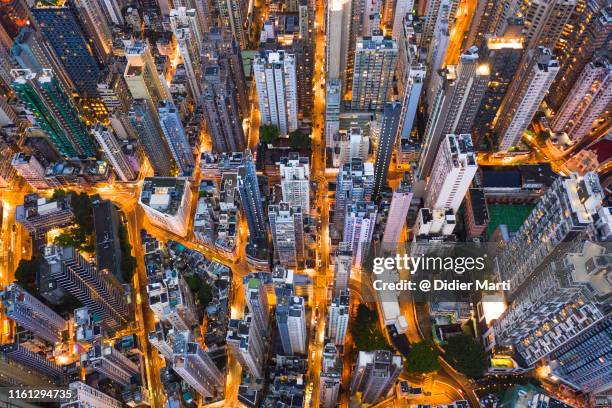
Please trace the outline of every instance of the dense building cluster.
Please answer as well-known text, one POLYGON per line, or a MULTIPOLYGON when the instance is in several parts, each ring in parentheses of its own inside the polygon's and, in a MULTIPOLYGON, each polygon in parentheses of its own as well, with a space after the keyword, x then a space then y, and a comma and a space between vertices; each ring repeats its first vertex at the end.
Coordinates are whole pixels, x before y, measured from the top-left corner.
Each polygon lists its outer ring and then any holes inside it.
MULTIPOLYGON (((9 387, 60 387, 71 391, 70 398, 54 401, 62 407, 194 407, 199 406, 296 407, 378 406, 453 407, 611 406, 612 383, 612 3, 603 0, 0 0, 0 395, 9 387), (374 269, 377 261, 423 258, 434 255, 484 259, 487 290, 453 294, 401 289, 427 278, 446 279, 452 271, 384 264, 383 273, 374 269)), ((477 277, 457 271, 457 283, 477 277)))

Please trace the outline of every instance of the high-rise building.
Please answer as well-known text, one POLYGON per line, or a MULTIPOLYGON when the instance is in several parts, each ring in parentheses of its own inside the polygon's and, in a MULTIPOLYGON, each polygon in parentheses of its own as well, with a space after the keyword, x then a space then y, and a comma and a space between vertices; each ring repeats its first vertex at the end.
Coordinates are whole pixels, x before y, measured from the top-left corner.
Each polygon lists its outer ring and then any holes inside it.
POLYGON ((327 337, 337 345, 344 345, 347 330, 350 319, 350 296, 349 289, 345 289, 337 291, 336 296, 332 298, 329 308, 327 331, 327 337))
MULTIPOLYGON (((354 158, 362 160, 364 162, 368 160, 370 147, 370 137, 359 127, 352 127, 347 131, 343 130, 338 132, 333 141, 340 146, 336 146, 334 153, 339 150, 337 157, 338 167, 340 167, 347 163, 350 163, 354 158)), ((334 165, 336 165, 336 161, 334 161, 334 165)))
POLYGON ((291 207, 300 207, 303 212, 307 214, 310 208, 310 174, 309 161, 308 157, 300 157, 298 152, 291 152, 288 157, 284 157, 280 159, 279 166, 281 181, 281 187, 283 200, 291 207))
POLYGON ((268 216, 275 252, 278 258, 278 262, 285 267, 295 267, 301 264, 304 258, 303 216, 300 206, 290 206, 290 203, 282 202, 278 205, 270 205, 268 208, 268 216))
POLYGON ((56 5, 37 5, 32 11, 37 27, 51 46, 71 79, 80 95, 92 98, 97 97, 97 83, 100 71, 98 64, 91 52, 86 37, 79 24, 76 12, 73 8, 64 6, 65 1, 61 1, 56 5))
POLYGON ((325 116, 325 138, 327 147, 331 147, 334 135, 339 131, 340 125, 339 119, 341 107, 342 97, 341 93, 342 89, 342 85, 340 79, 328 79, 326 82, 326 93, 325 116))
POLYGON ((249 311, 252 314, 253 322, 259 332, 263 334, 269 331, 268 330, 270 321, 268 301, 266 292, 264 286, 264 279, 260 276, 248 276, 244 278, 246 303, 249 311))
POLYGON ((139 203, 147 216, 152 223, 177 235, 183 237, 188 233, 188 219, 190 215, 191 201, 192 194, 189 181, 183 178, 165 177, 146 177, 143 182, 139 200, 139 203))
POLYGON ((82 25, 91 40, 94 47, 98 55, 103 59, 112 55, 112 45, 113 37, 112 32, 107 22, 101 2, 93 0, 80 0, 74 4, 76 9, 83 24, 82 25))
POLYGON ((8 285, 0 295, 6 316, 27 330, 31 331, 34 335, 54 344, 61 339, 61 332, 67 330, 68 326, 68 322, 43 303, 27 292, 16 283, 13 283, 8 285))
POLYGON ((483 64, 480 60, 477 48, 473 47, 460 56, 460 62, 456 67, 449 66, 447 74, 442 83, 432 104, 432 110, 427 122, 421 155, 417 171, 419 179, 424 180, 428 177, 441 140, 447 134, 458 132, 458 129, 471 129, 473 123, 481 103, 489 78, 490 71, 488 65, 483 64))
POLYGON ((246 315, 243 320, 231 319, 228 325, 228 330, 226 338, 227 342, 235 356, 242 366, 246 368, 253 376, 259 379, 263 379, 264 375, 265 351, 265 344, 259 331, 256 325, 252 320, 251 315, 246 315))
MULTIPOLYGON (((511 346, 526 366, 532 366, 537 362, 556 350, 573 341, 579 333, 590 328, 598 322, 604 322, 607 314, 606 296, 610 293, 611 285, 600 278, 612 264, 612 256, 605 247, 590 241, 569 243, 565 256, 552 260, 545 266, 525 285, 515 295, 512 302, 499 318, 494 321, 491 334, 487 338, 487 347, 496 347, 511 346)), ((583 354, 580 358, 583 363, 596 360, 597 356, 587 356, 583 354)), ((584 382, 602 386, 602 381, 595 381, 594 377, 584 382)), ((562 372, 565 367, 560 365, 556 367, 562 372)), ((612 372, 612 368, 607 367, 608 376, 612 372)), ((591 350, 597 354, 604 350, 591 350)))
POLYGON ((121 26, 125 24, 125 21, 122 14, 120 5, 122 4, 117 0, 102 0, 102 6, 106 15, 108 18, 108 22, 116 25, 121 26))
POLYGON ((553 110, 558 110, 568 96, 577 79, 588 63, 592 61, 595 54, 608 48, 612 37, 612 10, 605 0, 588 0, 585 5, 579 1, 574 13, 574 18, 570 19, 571 29, 565 31, 555 50, 555 54, 560 64, 560 69, 556 81, 551 85, 551 89, 547 97, 547 101, 553 110))
POLYGON ((18 96, 35 115, 37 123, 46 134, 51 143, 60 154, 66 158, 95 157, 95 149, 85 125, 81 119, 71 97, 65 93, 57 80, 49 70, 45 70, 42 74, 38 75, 28 70, 14 71, 16 76, 12 86, 18 96))
POLYGON ((208 130, 211 135, 214 150, 219 153, 241 151, 245 149, 245 138, 243 130, 235 85, 232 81, 231 76, 227 69, 227 65, 208 65, 204 71, 204 77, 202 101, 208 130))
POLYGON ((404 26, 404 20, 413 16, 414 0, 401 0, 396 2, 395 1, 395 5, 392 29, 392 37, 394 40, 399 42, 403 34, 404 26))
POLYGON ((390 99, 390 95, 397 59, 398 50, 397 43, 390 38, 378 35, 370 37, 361 37, 356 44, 352 82, 351 109, 381 110, 390 99))
POLYGON ((400 237, 406 222, 406 218, 409 210, 413 195, 412 184, 408 175, 405 175, 398 186, 394 191, 392 197, 389 211, 384 231, 383 240, 383 249, 392 251, 396 250, 399 242, 401 242, 400 237))
POLYGON ((490 78, 472 127, 472 137, 475 146, 481 146, 486 140, 490 143, 493 139, 493 130, 497 113, 515 74, 523 53, 523 38, 520 31, 523 26, 522 20, 514 18, 503 36, 488 36, 483 40, 482 53, 490 68, 490 78))
POLYGON ((62 405, 62 407, 72 406, 79 407, 93 407, 120 408, 124 405, 119 401, 111 397, 99 390, 80 381, 76 381, 69 384, 69 388, 74 395, 70 398, 70 402, 62 405))
POLYGON ((532 0, 528 2, 524 11, 525 27, 525 41, 528 48, 532 48, 536 46, 542 46, 546 48, 553 49, 560 38, 565 26, 576 6, 578 0, 532 0))
POLYGON ((361 402, 365 404, 372 404, 387 396, 387 395, 394 385, 403 368, 402 359, 401 355, 393 355, 390 351, 382 350, 376 350, 370 352, 360 351, 357 360, 351 380, 350 388, 352 395, 361 391, 361 402))
POLYGON ((341 242, 338 246, 335 253, 334 276, 334 289, 338 291, 339 290, 348 289, 352 267, 352 250, 349 243, 341 242))
POLYGON ((95 313, 110 327, 118 327, 128 322, 129 317, 127 304, 125 300, 123 290, 111 276, 102 274, 91 261, 87 260, 72 247, 46 246, 44 252, 46 267, 40 278, 49 283, 49 288, 60 286, 64 291, 68 292, 95 313))
MULTIPOLYGON (((398 42, 398 58, 396 74, 397 78, 398 95, 399 99, 402 103, 402 110, 400 120, 400 138, 405 139, 409 138, 412 130, 426 74, 426 67, 419 62, 419 49, 417 43, 417 34, 415 28, 415 17, 411 14, 407 14, 401 21, 396 41, 398 42)), ((398 8, 400 3, 410 3, 410 0, 398 0, 398 8)), ((394 39, 396 29, 394 25, 394 39)))
POLYGON ((122 181, 127 182, 135 180, 136 176, 135 172, 131 167, 126 156, 123 152, 119 143, 112 129, 100 124, 96 124, 90 130, 104 153, 106 158, 113 168, 114 172, 122 181))
POLYGON ((428 2, 428 11, 426 16, 421 39, 421 46, 427 50, 426 62, 428 71, 428 77, 432 77, 437 71, 446 65, 446 56, 450 40, 451 27, 454 22, 454 18, 453 7, 457 6, 459 2, 456 0, 433 0, 431 3, 432 7, 437 6, 436 14, 430 16, 430 5, 428 2), (431 37, 428 36, 431 28, 431 37))
POLYGON ((65 227, 74 222, 74 215, 70 195, 59 197, 52 201, 33 193, 25 196, 23 205, 17 206, 15 212, 15 218, 36 240, 44 237, 45 233, 54 228, 60 228, 65 227))
POLYGON ((16 342, 16 343, 7 344, 0 346, 0 350, 6 358, 19 364, 19 366, 25 366, 36 373, 40 373, 52 379, 56 382, 61 383, 64 381, 64 371, 62 366, 60 366, 37 353, 34 352, 16 342))
POLYGON ((402 107, 401 103, 397 102, 387 102, 384 106, 374 166, 374 177, 373 198, 378 199, 382 190, 386 187, 389 168, 392 154, 395 146, 399 128, 399 124, 402 107))
POLYGON ((551 123, 552 130, 556 132, 566 132, 573 143, 579 143, 589 132, 595 121, 604 116, 610 108, 612 101, 612 66, 605 57, 600 60, 596 60, 586 65, 583 71, 570 91, 571 96, 567 98, 551 123))
POLYGON ((112 346, 106 345, 99 338, 87 352, 84 357, 83 367, 95 372, 100 376, 111 380, 122 386, 127 386, 131 383, 132 377, 140 372, 138 365, 130 360, 123 354, 112 346))
POLYGON ((292 356, 296 354, 306 354, 306 348, 307 337, 306 326, 306 318, 304 304, 304 298, 290 294, 279 298, 277 302, 276 311, 276 319, 284 353, 288 356, 292 356))
MULTIPOLYGON (((350 32, 351 26, 351 0, 334 0, 327 6, 326 27, 326 76, 327 80, 339 81, 343 83, 350 79, 346 77, 346 73, 348 61, 350 32)), ((342 92, 341 88, 338 93, 342 92)))
POLYGON ((258 97, 259 108, 261 116, 261 123, 275 125, 279 130, 280 134, 284 136, 297 129, 298 125, 297 111, 298 113, 296 67, 295 56, 284 51, 270 51, 261 53, 253 60, 253 68, 258 97))
POLYGON ((114 203, 108 200, 103 200, 97 195, 92 197, 93 216, 93 220, 95 239, 96 265, 99 271, 112 274, 119 282, 126 283, 122 273, 121 262, 121 256, 122 256, 119 232, 120 215, 114 203))
POLYGON ((432 42, 435 35, 435 30, 438 22, 441 17, 454 18, 459 1, 457 0, 432 0, 431 2, 427 2, 427 8, 425 14, 425 19, 423 24, 421 41, 420 46, 427 49, 432 42), (442 9, 447 7, 447 11, 442 9))
POLYGON ((374 173, 372 163, 365 163, 360 159, 356 158, 344 164, 338 173, 335 200, 334 222, 336 229, 341 230, 344 228, 344 222, 347 208, 352 201, 361 200, 368 201, 372 199, 374 180, 374 173))
POLYGON ((173 170, 174 164, 171 152, 164 139, 163 131, 160 126, 158 116, 147 99, 134 99, 129 115, 129 120, 136 132, 146 155, 156 176, 163 177, 170 176, 173 170))
POLYGON ((223 375, 206 351, 202 349, 199 343, 195 342, 189 330, 177 333, 174 346, 174 351, 173 370, 186 382, 203 397, 213 397, 220 393, 224 384, 223 375))
POLYGON ((202 68, 200 49, 203 40, 203 36, 199 27, 196 10, 183 7, 178 7, 175 9, 170 10, 169 19, 175 37, 177 41, 178 47, 186 74, 191 95, 194 100, 198 102, 201 92, 202 68))
POLYGON ((169 324, 176 332, 192 329, 198 322, 195 303, 193 295, 183 277, 174 271, 165 272, 148 278, 147 286, 147 290, 149 297, 149 306, 159 321, 169 324))
POLYGON ((124 77, 131 94, 134 99, 146 99, 151 105, 155 107, 163 100, 171 100, 171 96, 165 87, 161 77, 157 70, 155 62, 151 53, 150 46, 146 41, 136 41, 125 47, 125 55, 127 59, 127 63, 124 73, 124 77))
POLYGON ((266 238, 267 225, 263 208, 263 204, 260 192, 255 166, 251 152, 247 150, 244 164, 239 170, 238 187, 241 199, 241 205, 246 217, 251 238, 266 238))
POLYGON ((426 197, 425 206, 434 209, 442 209, 451 208, 456 214, 462 202, 478 169, 470 134, 448 134, 443 140, 438 150, 426 188, 426 197))
POLYGON ((26 1, 27 0, 8 0, 3 2, 3 6, 0 10, 0 30, 4 31, 6 36, 9 41, 13 39, 17 36, 20 29, 30 23, 31 19, 30 7, 26 1))
POLYGON ((158 108, 158 112, 160 120, 160 125, 175 162, 178 168, 179 174, 184 177, 188 177, 192 176, 195 168, 195 162, 191 146, 180 118, 178 110, 171 101, 160 101, 158 108))
POLYGON ((541 46, 528 50, 523 58, 497 114, 497 119, 494 131, 497 137, 497 148, 501 151, 506 151, 520 140, 545 96, 559 69, 558 61, 554 60, 550 50, 541 46))
POLYGON ((506 246, 495 259, 495 270, 498 277, 502 280, 508 280, 512 283, 510 293, 515 292, 518 288, 552 259, 559 256, 557 248, 563 249, 564 243, 578 238, 580 234, 592 227, 597 216, 597 211, 601 206, 604 195, 598 176, 594 173, 590 172, 581 177, 573 173, 570 178, 558 178, 540 199, 515 236, 508 241, 506 246))
POLYGON ((245 28, 248 24, 247 13, 249 9, 248 1, 240 0, 215 0, 215 6, 219 13, 219 18, 222 26, 225 27, 230 28, 233 35, 242 50, 247 48, 249 31, 248 33, 245 28))
POLYGON ((342 365, 341 361, 338 357, 338 353, 336 347, 331 343, 327 343, 324 348, 323 353, 323 364, 322 371, 319 378, 320 390, 319 399, 320 407, 325 408, 332 408, 337 406, 341 382, 342 365))
POLYGON ((374 203, 365 201, 354 201, 346 205, 346 212, 343 235, 343 241, 349 243, 353 256, 353 268, 360 269, 369 252, 376 222, 377 213, 378 213, 377 207, 374 203))
POLYGON ((21 153, 15 153, 10 164, 24 180, 34 189, 47 189, 59 186, 59 184, 54 183, 52 179, 45 179, 45 169, 34 156, 19 152, 21 153))

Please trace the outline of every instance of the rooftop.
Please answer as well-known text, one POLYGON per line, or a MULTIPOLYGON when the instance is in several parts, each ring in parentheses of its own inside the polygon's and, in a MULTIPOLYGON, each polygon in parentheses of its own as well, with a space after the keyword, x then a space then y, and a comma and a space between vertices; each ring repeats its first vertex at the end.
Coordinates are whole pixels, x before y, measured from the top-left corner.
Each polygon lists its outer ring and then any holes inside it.
POLYGON ((179 207, 180 207, 185 189, 188 188, 188 183, 185 179, 169 177, 148 177, 144 179, 140 199, 143 204, 148 206, 160 212, 172 215, 176 214, 179 207))

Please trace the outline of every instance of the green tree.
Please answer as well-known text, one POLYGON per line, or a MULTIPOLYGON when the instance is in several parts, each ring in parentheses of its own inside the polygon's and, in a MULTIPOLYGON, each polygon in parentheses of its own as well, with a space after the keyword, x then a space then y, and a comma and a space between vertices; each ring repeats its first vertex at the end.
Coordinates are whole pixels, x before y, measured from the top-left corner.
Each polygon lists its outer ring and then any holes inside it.
POLYGON ((126 283, 131 282, 136 268, 136 258, 132 256, 131 251, 132 247, 129 241, 127 229, 124 224, 120 224, 118 229, 120 242, 121 258, 121 267, 122 275, 123 279, 126 283))
POLYGON ((437 371, 440 367, 438 360, 439 352, 437 348, 430 342, 425 340, 423 340, 418 343, 414 344, 407 356, 407 366, 408 372, 422 374, 431 373, 437 371))
POLYGON ((277 126, 269 124, 270 125, 262 125, 260 128, 260 139, 263 143, 268 144, 273 144, 277 142, 280 138, 280 134, 277 126))
POLYGON ((195 275, 188 275, 190 276, 185 276, 185 280, 192 293, 196 294, 199 290, 201 286, 201 281, 199 277, 195 275))
POLYGON ((445 349, 444 357, 449 364, 462 373, 471 378, 477 378, 482 376, 488 366, 487 357, 483 347, 472 337, 466 334, 459 334, 448 339, 445 349))
POLYGON ((303 133, 298 129, 289 134, 289 144, 291 148, 298 149, 307 149, 311 147, 311 140, 309 136, 303 133))
POLYGON ((52 201, 65 196, 67 193, 65 190, 61 189, 55 189, 53 192, 51 199, 52 201))
POLYGON ((15 279, 18 284, 23 288, 32 294, 37 292, 37 288, 36 281, 37 273, 40 267, 42 260, 42 256, 39 254, 35 254, 30 260, 22 259, 19 263, 17 268, 15 272, 15 279))
POLYGON ((200 287, 197 293, 197 298, 200 304, 203 308, 206 308, 212 299, 213 295, 212 292, 212 288, 208 283, 204 282, 200 282, 200 287))
POLYGON ((372 310, 361 303, 358 308, 357 316, 351 324, 351 334, 357 350, 364 351, 369 351, 382 349, 387 350, 389 346, 382 332, 379 327, 378 315, 376 310, 372 310))

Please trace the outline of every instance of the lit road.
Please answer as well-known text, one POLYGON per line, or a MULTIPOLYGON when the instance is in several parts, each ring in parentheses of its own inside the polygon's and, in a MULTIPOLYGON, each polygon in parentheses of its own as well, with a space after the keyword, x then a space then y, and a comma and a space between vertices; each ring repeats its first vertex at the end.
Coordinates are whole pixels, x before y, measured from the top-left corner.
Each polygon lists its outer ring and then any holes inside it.
POLYGON ((464 40, 470 28, 470 24, 475 12, 477 4, 477 0, 461 0, 457 10, 456 20, 454 25, 450 32, 450 37, 446 55, 445 58, 445 65, 453 65, 458 63, 464 40))

